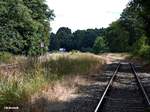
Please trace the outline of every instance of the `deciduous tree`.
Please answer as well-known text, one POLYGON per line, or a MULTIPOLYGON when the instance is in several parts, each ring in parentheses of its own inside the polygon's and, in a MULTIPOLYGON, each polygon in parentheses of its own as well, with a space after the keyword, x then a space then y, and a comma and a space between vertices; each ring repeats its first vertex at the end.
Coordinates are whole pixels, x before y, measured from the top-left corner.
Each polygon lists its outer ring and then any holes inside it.
POLYGON ((10 52, 16 54, 36 55, 41 54, 41 52, 43 52, 47 51, 48 42, 50 27, 49 21, 53 19, 54 15, 52 9, 51 11, 45 3, 45 0, 1 0, 0 3, 0 51, 5 51, 10 52), (42 41, 45 45, 44 48, 40 48, 40 44, 42 41))

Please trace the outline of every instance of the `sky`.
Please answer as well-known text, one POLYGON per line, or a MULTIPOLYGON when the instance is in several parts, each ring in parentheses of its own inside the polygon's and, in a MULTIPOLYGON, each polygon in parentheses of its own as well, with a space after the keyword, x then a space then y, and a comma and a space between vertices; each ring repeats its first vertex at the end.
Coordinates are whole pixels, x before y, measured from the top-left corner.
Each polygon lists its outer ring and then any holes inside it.
POLYGON ((47 0, 47 2, 49 6, 50 9, 53 9, 56 17, 55 17, 54 21, 51 22, 52 32, 56 33, 57 30, 61 27, 68 27, 73 31, 77 30, 78 29, 82 30, 84 29, 95 28, 108 27, 110 23, 118 19, 119 19, 121 13, 126 6, 129 1, 130 0, 47 0))

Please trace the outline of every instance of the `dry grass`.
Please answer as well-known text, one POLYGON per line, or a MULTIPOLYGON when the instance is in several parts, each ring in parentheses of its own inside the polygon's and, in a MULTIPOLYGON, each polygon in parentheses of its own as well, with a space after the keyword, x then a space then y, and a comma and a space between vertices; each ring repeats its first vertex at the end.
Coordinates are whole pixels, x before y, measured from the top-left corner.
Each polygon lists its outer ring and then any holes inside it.
POLYGON ((60 81, 61 80, 57 81, 56 81, 44 87, 42 92, 39 94, 36 93, 32 98, 33 98, 32 100, 34 101, 36 99, 41 97, 41 96, 46 98, 47 99, 52 102, 63 101, 69 101, 72 97, 76 97, 71 95, 77 91, 79 86, 84 85, 88 85, 90 81, 91 80, 89 80, 86 78, 84 77, 83 79, 83 76, 79 76, 79 75, 77 76, 68 76, 64 78, 60 81))
POLYGON ((126 53, 101 53, 103 54, 99 54, 99 55, 102 59, 106 61, 107 64, 109 64, 113 62, 118 61, 125 60, 131 56, 130 54, 126 53))
POLYGON ((14 64, 23 63, 26 59, 26 57, 19 55, 21 56, 17 56, 7 52, 0 52, 0 63, 1 65, 10 64, 14 64))
POLYGON ((86 78, 78 75, 79 76, 65 77, 63 80, 59 81, 54 82, 56 83, 50 84, 39 94, 40 93, 38 93, 32 96, 32 112, 36 111, 41 112, 55 111, 59 111, 64 108, 65 104, 65 103, 60 104, 60 102, 68 102, 72 100, 81 96, 81 94, 77 94, 79 89, 82 86, 89 85, 93 82, 88 79, 88 75, 86 78))
POLYGON ((28 105, 30 108, 29 104, 33 104, 32 105, 31 111, 35 110, 39 110, 38 108, 42 106, 46 108, 46 107, 42 105, 45 104, 42 100, 41 102, 40 99, 44 98, 50 102, 58 102, 67 101, 76 96, 73 96, 73 93, 76 92, 79 85, 85 85, 89 83, 87 83, 87 79, 83 78, 89 74, 92 74, 98 72, 103 64, 106 62, 97 56, 92 54, 80 53, 56 53, 52 54, 48 54, 45 56, 37 58, 28 58, 24 57, 20 58, 23 59, 22 64, 15 68, 0 68, 1 73, 0 78, 0 106, 1 111, 3 111, 3 107, 6 106, 12 106, 19 105, 23 112, 24 111, 25 111, 28 105), (11 74, 13 69, 14 70, 13 74, 11 74), (37 104, 38 101, 39 104, 37 104), (38 100, 40 101, 39 103, 38 100))

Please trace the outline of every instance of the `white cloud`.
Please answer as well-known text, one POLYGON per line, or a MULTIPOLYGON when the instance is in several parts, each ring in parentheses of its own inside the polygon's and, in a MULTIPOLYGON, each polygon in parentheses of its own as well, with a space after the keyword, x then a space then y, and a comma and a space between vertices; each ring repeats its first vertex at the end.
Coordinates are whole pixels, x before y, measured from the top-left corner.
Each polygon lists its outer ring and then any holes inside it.
POLYGON ((107 27, 111 22, 117 20, 120 16, 121 13, 126 6, 126 4, 130 1, 128 0, 47 0, 48 6, 49 4, 50 9, 54 9, 54 14, 55 12, 56 17, 52 23, 51 22, 52 31, 55 32, 59 29, 59 27, 65 26, 70 28, 74 31, 78 29, 97 28, 103 27, 107 27))

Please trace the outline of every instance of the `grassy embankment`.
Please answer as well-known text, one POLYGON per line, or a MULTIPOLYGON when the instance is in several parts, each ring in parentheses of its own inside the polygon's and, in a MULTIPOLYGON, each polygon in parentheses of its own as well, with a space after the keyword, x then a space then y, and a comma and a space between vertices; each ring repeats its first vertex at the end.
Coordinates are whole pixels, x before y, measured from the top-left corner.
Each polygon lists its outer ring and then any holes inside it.
MULTIPOLYGON (((67 53, 63 54, 55 53, 46 57, 36 58, 22 58, 21 64, 15 68, 15 71, 5 68, 0 68, 1 69, 0 80, 0 110, 2 111, 5 105, 6 106, 19 106, 22 111, 28 111, 25 109, 31 109, 29 108, 25 108, 28 107, 31 103, 35 103, 31 101, 33 101, 33 97, 38 93, 39 94, 47 90, 48 87, 51 87, 53 93, 54 88, 53 86, 55 85, 57 81, 64 80, 64 77, 80 75, 86 75, 90 73, 93 73, 99 70, 99 68, 105 63, 100 58, 92 54, 74 53, 67 53), (13 75, 12 72, 10 76, 10 72, 8 71, 13 71, 13 75)), ((0 61, 4 63, 14 62, 13 61, 15 56, 11 56, 10 54, 4 54, 6 55, 1 55, 0 61)), ((17 62, 17 60, 15 57, 15 62, 17 62)), ((18 57, 19 61, 20 63, 20 59, 18 57)), ((54 96, 50 96, 48 97, 52 97, 54 96)))

